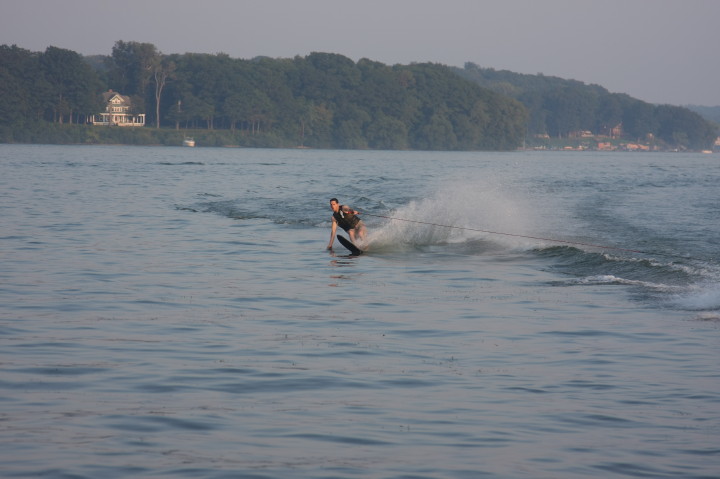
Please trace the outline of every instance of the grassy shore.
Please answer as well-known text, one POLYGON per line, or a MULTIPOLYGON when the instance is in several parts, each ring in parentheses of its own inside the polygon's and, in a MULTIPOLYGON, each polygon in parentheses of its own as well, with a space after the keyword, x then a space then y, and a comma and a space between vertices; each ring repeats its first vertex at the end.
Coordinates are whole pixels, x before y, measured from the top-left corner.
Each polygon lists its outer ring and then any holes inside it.
POLYGON ((148 127, 115 127, 48 123, 34 123, 20 127, 0 129, 0 143, 61 144, 108 144, 143 145, 182 146, 185 137, 194 137, 197 146, 292 147, 298 146, 272 134, 253 134, 241 131, 199 129, 193 130, 159 129, 148 127))

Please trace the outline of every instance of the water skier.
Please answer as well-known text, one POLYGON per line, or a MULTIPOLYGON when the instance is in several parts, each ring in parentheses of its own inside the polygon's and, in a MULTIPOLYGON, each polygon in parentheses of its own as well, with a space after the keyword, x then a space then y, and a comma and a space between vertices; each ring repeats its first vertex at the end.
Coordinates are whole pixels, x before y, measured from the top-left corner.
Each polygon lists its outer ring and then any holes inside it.
POLYGON ((361 213, 354 210, 347 205, 340 205, 336 197, 330 200, 330 206, 333 212, 332 217, 331 237, 327 249, 332 249, 338 225, 349 234, 351 240, 354 244, 356 241, 356 236, 364 242, 366 235, 366 228, 364 224, 357 215, 361 213))

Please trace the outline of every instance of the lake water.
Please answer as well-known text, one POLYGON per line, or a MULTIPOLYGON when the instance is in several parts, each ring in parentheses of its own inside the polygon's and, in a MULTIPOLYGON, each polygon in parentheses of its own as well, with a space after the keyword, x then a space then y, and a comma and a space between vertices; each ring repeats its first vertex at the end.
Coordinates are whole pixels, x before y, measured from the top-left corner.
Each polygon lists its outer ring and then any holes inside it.
POLYGON ((0 145, 0 469, 3 477, 92 478, 435 478, 720 477, 720 157, 700 154, 564 152, 463 153, 279 150, 149 147, 0 145), (329 252, 330 197, 362 211, 371 236, 368 254, 350 258, 339 243, 329 252))

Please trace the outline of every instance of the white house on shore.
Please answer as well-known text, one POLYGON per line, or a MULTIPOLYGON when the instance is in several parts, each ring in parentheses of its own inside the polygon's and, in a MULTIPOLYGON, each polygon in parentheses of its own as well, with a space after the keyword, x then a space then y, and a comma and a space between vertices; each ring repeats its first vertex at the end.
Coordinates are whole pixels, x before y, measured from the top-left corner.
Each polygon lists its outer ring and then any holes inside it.
POLYGON ((94 116, 90 122, 93 125, 118 126, 145 126, 145 113, 139 114, 132 113, 132 105, 131 98, 110 90, 102 94, 102 100, 105 105, 105 111, 94 116))

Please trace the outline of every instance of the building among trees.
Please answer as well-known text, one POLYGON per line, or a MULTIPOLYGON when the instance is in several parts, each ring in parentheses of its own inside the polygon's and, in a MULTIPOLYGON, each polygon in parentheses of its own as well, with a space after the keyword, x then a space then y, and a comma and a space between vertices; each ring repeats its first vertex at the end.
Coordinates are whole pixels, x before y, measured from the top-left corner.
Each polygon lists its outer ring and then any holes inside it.
POLYGON ((133 113, 132 102, 129 96, 125 96, 111 90, 102 93, 102 102, 105 106, 105 111, 98 114, 93 117, 90 123, 94 125, 117 126, 145 126, 145 113, 133 113))

